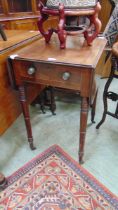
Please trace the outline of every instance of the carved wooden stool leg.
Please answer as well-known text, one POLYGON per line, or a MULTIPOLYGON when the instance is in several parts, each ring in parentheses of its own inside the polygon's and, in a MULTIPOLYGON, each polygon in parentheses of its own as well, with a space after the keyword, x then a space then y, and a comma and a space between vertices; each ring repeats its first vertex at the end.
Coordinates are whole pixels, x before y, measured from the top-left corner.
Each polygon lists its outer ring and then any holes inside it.
POLYGON ((56 109, 55 97, 54 92, 54 88, 52 87, 50 87, 51 101, 51 103, 50 108, 53 115, 56 115, 55 111, 56 109))
POLYGON ((49 87, 45 88, 44 95, 44 104, 49 107, 53 115, 56 115, 55 111, 56 109, 55 96, 55 92, 54 87, 48 86, 49 87))
POLYGON ((37 98, 39 100, 37 100, 40 105, 40 108, 43 114, 47 113, 45 111, 45 105, 44 96, 44 92, 43 90, 37 98))
POLYGON ((7 180, 4 175, 0 172, 0 190, 4 189, 5 185, 7 184, 7 180))
POLYGON ((66 31, 64 29, 65 21, 64 6, 63 4, 59 4, 59 18, 58 31, 58 35, 60 42, 60 48, 63 49, 65 48, 66 42, 66 31))
POLYGON ((94 31, 92 35, 90 34, 89 33, 89 28, 88 30, 84 32, 84 36, 86 40, 88 45, 91 45, 92 41, 96 38, 99 33, 101 29, 102 24, 101 23, 101 22, 98 18, 98 14, 101 9, 101 6, 99 2, 98 2, 96 6, 94 15, 88 17, 90 21, 90 27, 91 29, 92 23, 95 27, 95 33, 94 31))
POLYGON ((33 150, 36 149, 33 144, 33 139, 31 125, 30 121, 29 108, 26 100, 25 89, 23 85, 19 86, 19 95, 21 104, 24 117, 25 121, 26 128, 28 137, 28 141, 31 149, 33 150))
POLYGON ((89 105, 88 98, 82 97, 81 105, 81 109, 80 122, 80 135, 79 150, 79 163, 82 164, 83 162, 84 151, 85 139, 86 132, 87 122, 88 115, 89 105))
POLYGON ((31 104, 32 106, 36 106, 34 105, 39 104, 40 106, 40 108, 43 114, 44 113, 45 115, 45 108, 44 99, 44 95, 43 90, 35 99, 31 104))
POLYGON ((48 19, 49 15, 45 14, 41 11, 43 10, 43 5, 41 4, 39 4, 40 15, 39 19, 37 23, 39 30, 44 37, 46 42, 46 43, 50 43, 49 42, 53 33, 53 29, 48 29, 48 31, 45 31, 43 28, 43 23, 48 19))
POLYGON ((44 91, 44 101, 46 106, 50 107, 51 102, 50 101, 50 97, 51 93, 50 95, 50 89, 49 91, 50 87, 46 87, 44 91))

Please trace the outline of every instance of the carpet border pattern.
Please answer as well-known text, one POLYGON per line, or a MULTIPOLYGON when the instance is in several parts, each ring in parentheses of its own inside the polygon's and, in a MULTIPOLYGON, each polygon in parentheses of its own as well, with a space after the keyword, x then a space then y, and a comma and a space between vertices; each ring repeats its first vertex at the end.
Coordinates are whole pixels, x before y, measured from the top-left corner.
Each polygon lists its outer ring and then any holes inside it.
MULTIPOLYGON (((92 175, 85 169, 74 160, 61 148, 57 145, 54 145, 50 147, 42 153, 34 158, 29 162, 27 163, 10 176, 8 178, 8 182, 7 187, 9 187, 11 185, 21 177, 32 169, 40 163, 51 155, 55 154, 56 155, 78 175, 87 183, 100 195, 113 207, 117 210, 118 208, 118 197, 112 193, 103 185, 92 175)), ((1 199, 1 194, 0 196, 0 201, 1 199)), ((4 194, 4 190, 2 193, 4 194)))

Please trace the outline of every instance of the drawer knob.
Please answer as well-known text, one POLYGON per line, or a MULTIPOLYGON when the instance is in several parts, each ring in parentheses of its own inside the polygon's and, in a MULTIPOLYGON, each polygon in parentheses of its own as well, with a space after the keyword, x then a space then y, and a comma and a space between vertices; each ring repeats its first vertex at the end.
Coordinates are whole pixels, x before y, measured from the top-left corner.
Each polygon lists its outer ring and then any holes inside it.
POLYGON ((33 75, 36 71, 35 67, 29 67, 27 72, 29 75, 33 75))
POLYGON ((69 72, 64 72, 62 76, 63 80, 65 80, 65 81, 69 79, 71 75, 69 72))

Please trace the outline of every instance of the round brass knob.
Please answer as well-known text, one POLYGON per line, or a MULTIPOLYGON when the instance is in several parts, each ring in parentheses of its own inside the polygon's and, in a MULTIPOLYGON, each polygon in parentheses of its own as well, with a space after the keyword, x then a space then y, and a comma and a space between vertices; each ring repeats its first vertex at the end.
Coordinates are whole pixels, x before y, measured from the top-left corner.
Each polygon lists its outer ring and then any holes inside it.
POLYGON ((33 75, 36 71, 35 67, 29 67, 27 71, 27 72, 29 75, 33 75))
POLYGON ((65 80, 65 81, 69 79, 71 75, 69 72, 64 72, 62 76, 63 80, 65 80))

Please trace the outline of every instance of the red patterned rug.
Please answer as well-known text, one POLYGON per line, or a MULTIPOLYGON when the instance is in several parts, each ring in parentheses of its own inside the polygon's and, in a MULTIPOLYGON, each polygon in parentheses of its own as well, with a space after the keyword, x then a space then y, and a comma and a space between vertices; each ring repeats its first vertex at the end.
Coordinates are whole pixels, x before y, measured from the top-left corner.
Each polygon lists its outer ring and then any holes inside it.
POLYGON ((48 149, 43 153, 32 160, 25 165, 8 178, 8 185, 0 194, 0 210, 9 210, 13 209, 18 210, 81 210, 113 210, 118 209, 118 198, 114 195, 99 182, 88 172, 74 160, 58 146, 54 145, 48 149))

